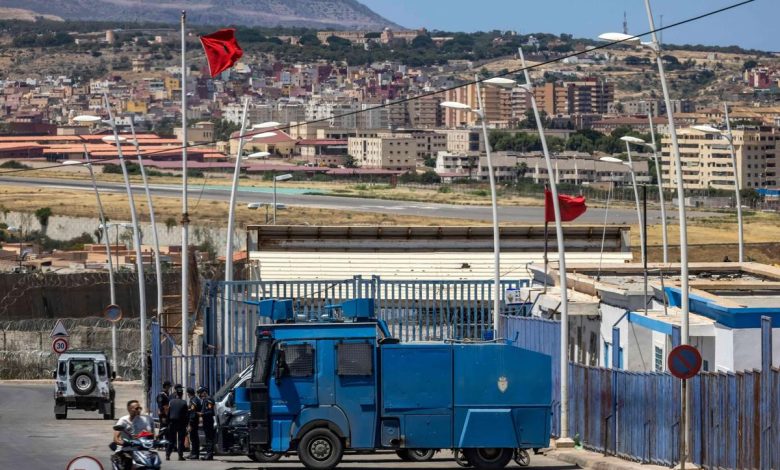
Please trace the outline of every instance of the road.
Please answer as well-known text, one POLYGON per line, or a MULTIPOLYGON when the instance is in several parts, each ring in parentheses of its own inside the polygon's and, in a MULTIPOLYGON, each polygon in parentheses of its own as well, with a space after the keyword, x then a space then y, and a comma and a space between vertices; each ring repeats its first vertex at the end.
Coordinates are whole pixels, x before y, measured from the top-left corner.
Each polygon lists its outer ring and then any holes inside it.
MULTIPOLYGON (((415 216, 452 218, 476 221, 488 221, 492 219, 490 206, 477 206, 446 204, 335 196, 314 194, 305 194, 302 190, 294 193, 285 194, 279 193, 277 202, 290 206, 297 206, 313 208, 415 216)), ((43 178, 0 177, 0 186, 17 186, 92 191, 91 181, 43 178)), ((499 206, 499 217, 502 222, 523 223, 534 223, 538 224, 543 222, 543 207, 499 206)), ((206 186, 201 193, 201 187, 193 185, 189 187, 190 197, 201 197, 206 200, 229 201, 229 187, 206 186)), ((237 203, 264 202, 272 202, 272 192, 270 188, 239 188, 237 203)), ((633 224, 638 222, 636 211, 623 208, 610 208, 608 216, 608 224, 633 224)), ((578 223, 600 225, 604 223, 604 207, 592 207, 577 220, 578 223)), ((151 185, 153 196, 180 198, 181 188, 173 185, 151 185)), ((98 182, 101 192, 123 193, 125 189, 122 183, 98 182)), ((660 211, 648 210, 648 224, 660 223, 660 211)), ((705 217, 712 214, 697 212, 688 214, 693 217, 705 217)), ((676 217, 677 211, 669 209, 668 216, 672 218, 676 217)), ((142 186, 134 186, 134 192, 143 192, 142 186)))
MULTIPOLYGON (((97 458, 103 463, 105 469, 110 469, 110 452, 108 445, 111 439, 113 421, 103 421, 97 413, 69 410, 68 420, 56 421, 53 414, 52 383, 48 381, 18 383, 0 383, 0 469, 47 470, 64 470, 69 462, 76 456, 87 455, 97 458)), ((390 470, 409 470, 427 468, 461 470, 443 451, 431 462, 423 464, 403 463, 393 454, 380 454, 356 456, 347 455, 339 468, 380 468, 390 470)), ((303 467, 295 457, 285 458, 275 464, 260 465, 242 457, 217 457, 214 462, 178 461, 163 461, 163 469, 203 469, 216 470, 239 469, 297 469, 303 467)), ((137 384, 116 383, 117 397, 117 418, 121 415, 122 404, 133 398, 140 388, 137 384)), ((540 455, 533 455, 530 468, 544 468, 552 470, 560 470, 578 468, 540 455)), ((512 462, 509 467, 518 467, 512 462)))

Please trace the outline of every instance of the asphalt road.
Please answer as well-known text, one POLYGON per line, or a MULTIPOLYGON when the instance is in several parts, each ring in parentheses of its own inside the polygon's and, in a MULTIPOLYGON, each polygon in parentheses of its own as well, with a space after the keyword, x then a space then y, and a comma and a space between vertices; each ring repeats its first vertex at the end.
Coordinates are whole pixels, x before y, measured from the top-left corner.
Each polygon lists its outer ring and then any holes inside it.
MULTIPOLYGON (((0 469, 43 470, 64 470, 74 457, 87 455, 100 459, 105 469, 110 469, 110 451, 108 447, 113 434, 112 427, 114 421, 104 421, 98 413, 69 410, 68 420, 56 421, 53 412, 52 383, 47 380, 36 383, 0 383, 0 469)), ((449 457, 449 452, 442 452, 431 462, 423 464, 403 463, 393 454, 347 455, 339 468, 379 468, 389 470, 409 470, 427 468, 461 470, 449 457)), ((216 470, 239 469, 298 469, 303 467, 296 457, 284 458, 275 464, 259 465, 243 457, 217 457, 215 461, 163 461, 163 469, 203 469, 216 470)), ((539 455, 532 455, 530 468, 545 468, 553 470, 573 469, 577 467, 539 455)), ((117 418, 122 415, 120 404, 135 397, 139 389, 137 384, 116 383, 117 397, 117 418)), ((518 468, 516 464, 512 463, 508 468, 518 468)))
MULTIPOLYGON (((474 206, 346 197, 310 194, 285 194, 277 193, 277 202, 290 206, 415 216, 453 218, 458 219, 488 221, 492 219, 490 206, 474 206)), ((0 186, 16 186, 70 189, 92 191, 92 185, 89 180, 74 180, 43 178, 0 177, 0 186)), ((543 222, 543 207, 499 206, 499 218, 502 222, 525 223, 534 223, 538 224, 543 222)), ((272 203, 272 193, 270 188, 239 188, 237 203, 263 202, 272 203)), ((208 187, 201 192, 200 186, 191 185, 189 189, 190 198, 201 197, 206 200, 229 201, 229 187, 208 187)), ((637 223, 637 211, 621 208, 610 208, 608 216, 608 224, 628 224, 637 223)), ((576 223, 600 225, 604 224, 604 207, 592 207, 578 219, 576 223)), ((182 188, 171 185, 151 185, 153 196, 180 198, 182 188)), ((119 183, 98 182, 101 192, 125 192, 124 185, 119 183)), ((648 224, 660 223, 660 210, 648 210, 648 224)), ((677 212, 670 207, 666 214, 671 218, 675 218, 677 212)), ((698 212, 688 214, 695 217, 702 217, 710 214, 698 212)), ((142 186, 134 186, 134 192, 143 192, 142 186)))

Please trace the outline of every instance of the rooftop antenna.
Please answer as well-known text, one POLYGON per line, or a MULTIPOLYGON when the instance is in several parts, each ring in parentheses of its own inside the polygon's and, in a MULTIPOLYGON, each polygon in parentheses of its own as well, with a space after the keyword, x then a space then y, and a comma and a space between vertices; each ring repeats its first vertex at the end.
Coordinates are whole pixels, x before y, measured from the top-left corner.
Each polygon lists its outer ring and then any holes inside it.
POLYGON ((623 28, 623 33, 627 35, 628 34, 628 27, 627 16, 626 11, 624 11, 623 28))

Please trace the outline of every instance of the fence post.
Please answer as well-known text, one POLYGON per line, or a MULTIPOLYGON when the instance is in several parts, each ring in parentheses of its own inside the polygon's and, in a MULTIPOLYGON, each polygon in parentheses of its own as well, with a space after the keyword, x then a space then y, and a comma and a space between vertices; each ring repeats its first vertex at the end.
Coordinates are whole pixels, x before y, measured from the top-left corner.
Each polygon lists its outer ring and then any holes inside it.
MULTIPOLYGON (((620 330, 618 326, 613 326, 612 331, 612 387, 611 420, 609 428, 613 443, 613 454, 617 456, 617 438, 618 388, 617 384, 618 372, 620 365, 620 330)), ((609 441, 605 445, 605 455, 607 452, 607 448, 609 441)))
MULTIPOLYGON (((151 397, 155 397, 160 393, 161 381, 161 334, 160 325, 156 318, 152 318, 150 327, 151 333, 151 382, 150 391, 151 397)), ((153 399, 149 401, 152 414, 154 416, 158 415, 156 400, 153 399)))
POLYGON ((772 346, 772 322, 770 317, 766 316, 761 316, 761 358, 762 362, 761 375, 761 398, 759 406, 760 419, 761 423, 760 450, 760 470, 770 470, 772 459, 772 450, 773 443, 771 437, 772 431, 771 427, 772 421, 772 355, 773 351, 772 346))

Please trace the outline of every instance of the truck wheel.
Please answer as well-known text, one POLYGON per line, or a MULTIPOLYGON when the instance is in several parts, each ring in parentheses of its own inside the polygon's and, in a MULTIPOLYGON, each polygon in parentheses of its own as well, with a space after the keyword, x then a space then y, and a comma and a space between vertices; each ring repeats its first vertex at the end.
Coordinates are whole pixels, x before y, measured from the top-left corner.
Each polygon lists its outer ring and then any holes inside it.
POLYGON ((435 449, 400 449, 395 452, 403 461, 410 462, 426 462, 432 460, 435 453, 435 449))
POLYGON ((260 463, 271 463, 276 462, 282 458, 283 454, 279 453, 275 453, 270 451, 259 451, 259 450, 249 454, 249 457, 252 461, 260 463))
POLYGON ((93 374, 87 371, 83 371, 74 375, 71 380, 71 384, 73 389, 76 394, 81 395, 88 395, 95 389, 97 382, 93 374))
POLYGON ((480 470, 492 470, 501 469, 505 467, 513 457, 513 449, 487 448, 481 448, 477 449, 464 449, 464 453, 468 461, 476 468, 480 470))
POLYGON ((337 466, 341 459, 343 454, 343 445, 340 438, 327 428, 317 428, 311 430, 304 435, 298 446, 299 459, 308 469, 315 470, 328 470, 337 466))
POLYGON ((462 449, 457 449, 453 451, 455 461, 460 467, 467 468, 472 466, 470 462, 466 458, 462 449))

